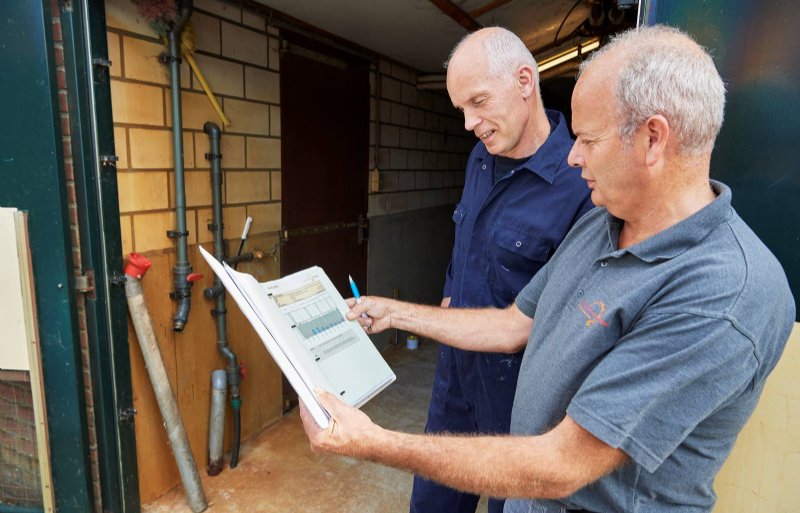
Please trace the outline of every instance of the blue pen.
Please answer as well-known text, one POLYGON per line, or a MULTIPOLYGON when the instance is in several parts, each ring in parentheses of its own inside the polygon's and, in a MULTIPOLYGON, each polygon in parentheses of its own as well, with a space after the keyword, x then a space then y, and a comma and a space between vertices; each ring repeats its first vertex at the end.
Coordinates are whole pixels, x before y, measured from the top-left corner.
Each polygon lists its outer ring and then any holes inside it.
MULTIPOLYGON (((349 282, 351 290, 357 303, 360 304, 362 301, 360 293, 354 281, 350 275, 348 275, 349 282)), ((364 318, 369 318, 365 312, 360 315, 364 318)))

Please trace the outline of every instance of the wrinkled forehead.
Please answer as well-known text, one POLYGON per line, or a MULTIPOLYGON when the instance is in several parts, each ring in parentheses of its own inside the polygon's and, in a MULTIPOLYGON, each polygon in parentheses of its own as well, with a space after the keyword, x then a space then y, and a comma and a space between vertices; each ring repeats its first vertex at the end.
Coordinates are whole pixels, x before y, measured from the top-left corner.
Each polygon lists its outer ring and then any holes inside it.
POLYGON ((609 104, 613 103, 613 93, 619 77, 620 61, 614 54, 610 53, 601 55, 589 62, 580 75, 573 92, 573 100, 585 97, 592 97, 599 101, 609 104))
POLYGON ((603 56, 590 63, 580 76, 573 91, 572 100, 572 110, 573 130, 579 130, 598 124, 605 124, 615 118, 615 107, 614 90, 618 77, 618 71, 613 67, 614 61, 606 60, 603 56))

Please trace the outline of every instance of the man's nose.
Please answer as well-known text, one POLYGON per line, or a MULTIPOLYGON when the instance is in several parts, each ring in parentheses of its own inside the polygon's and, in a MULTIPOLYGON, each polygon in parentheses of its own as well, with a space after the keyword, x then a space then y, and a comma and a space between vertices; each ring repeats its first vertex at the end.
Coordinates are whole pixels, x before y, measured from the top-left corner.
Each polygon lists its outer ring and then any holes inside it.
POLYGON ((572 167, 583 167, 583 162, 584 162, 582 157, 576 149, 577 147, 577 143, 573 143, 573 145, 568 155, 568 164, 572 167))
POLYGON ((481 118, 473 113, 465 109, 464 112, 464 124, 465 130, 470 131, 474 131, 475 127, 481 122, 481 118))

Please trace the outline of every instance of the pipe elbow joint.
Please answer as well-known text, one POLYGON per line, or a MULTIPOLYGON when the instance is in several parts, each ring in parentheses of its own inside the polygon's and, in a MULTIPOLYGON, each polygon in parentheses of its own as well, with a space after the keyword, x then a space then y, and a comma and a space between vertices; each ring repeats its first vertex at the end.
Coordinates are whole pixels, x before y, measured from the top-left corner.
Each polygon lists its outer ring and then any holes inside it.
POLYGON ((209 121, 204 124, 203 129, 205 133, 214 138, 220 138, 220 129, 218 125, 209 121))
POLYGON ((173 318, 173 331, 180 333, 183 331, 187 322, 191 304, 191 300, 190 296, 182 297, 179 303, 177 312, 173 318))

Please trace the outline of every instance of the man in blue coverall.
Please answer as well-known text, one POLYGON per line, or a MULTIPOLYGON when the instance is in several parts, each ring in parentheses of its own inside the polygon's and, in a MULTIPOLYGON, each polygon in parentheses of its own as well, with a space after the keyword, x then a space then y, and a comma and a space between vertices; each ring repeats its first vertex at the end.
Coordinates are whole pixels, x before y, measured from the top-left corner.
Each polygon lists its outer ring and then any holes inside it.
MULTIPOLYGON (((557 111, 545 110, 541 101, 537 66, 530 52, 517 36, 505 29, 495 27, 481 30, 466 36, 453 50, 447 65, 447 87, 453 105, 464 113, 465 127, 480 139, 469 156, 462 199, 454 210, 455 242, 446 278, 442 307, 507 307, 553 253, 575 221, 592 207, 588 185, 566 161, 572 142, 563 116, 557 111)), ((522 353, 507 354, 474 352, 441 345, 425 432, 508 434, 512 407, 522 353)), ((410 508, 411 513, 473 513, 480 498, 415 476, 410 508)), ((503 500, 489 499, 489 513, 500 513, 503 508, 503 500)))

